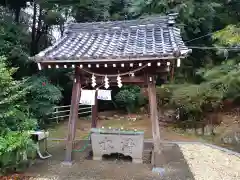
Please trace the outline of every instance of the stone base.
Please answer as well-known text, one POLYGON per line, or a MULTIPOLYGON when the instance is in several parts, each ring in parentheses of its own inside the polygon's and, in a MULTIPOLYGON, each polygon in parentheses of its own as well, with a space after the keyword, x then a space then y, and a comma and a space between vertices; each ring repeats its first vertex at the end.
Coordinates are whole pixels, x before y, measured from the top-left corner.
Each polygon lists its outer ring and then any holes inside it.
POLYGON ((157 173, 162 176, 164 175, 165 171, 165 169, 163 168, 153 168, 152 171, 153 173, 157 173))
POLYGON ((142 164, 143 162, 143 160, 141 159, 132 159, 132 162, 136 164, 142 164))
POLYGON ((66 166, 72 166, 74 162, 72 161, 63 161, 61 164, 61 165, 66 166))
POLYGON ((162 152, 158 153, 160 152, 156 152, 152 151, 152 154, 151 163, 153 167, 163 167, 164 164, 166 164, 165 157, 164 158, 164 153, 162 152))
POLYGON ((102 160, 102 156, 93 156, 93 160, 102 160))

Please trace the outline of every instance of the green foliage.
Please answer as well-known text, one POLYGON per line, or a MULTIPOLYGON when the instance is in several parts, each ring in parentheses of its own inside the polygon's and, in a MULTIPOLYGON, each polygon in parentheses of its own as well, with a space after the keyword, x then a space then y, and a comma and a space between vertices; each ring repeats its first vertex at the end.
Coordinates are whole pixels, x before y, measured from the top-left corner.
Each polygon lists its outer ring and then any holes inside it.
POLYGON ((96 21, 117 20, 121 20, 127 18, 125 17, 130 18, 127 13, 128 3, 129 0, 80 0, 82 1, 76 0, 48 0, 48 3, 56 5, 57 3, 58 7, 58 10, 64 12, 61 14, 65 14, 65 17, 73 17, 76 22, 86 22, 96 21))
POLYGON ((171 0, 173 1, 165 0, 147 0, 149 1, 141 0, 132 0, 131 6, 130 10, 129 8, 130 13, 134 13, 136 17, 137 16, 153 14, 160 14, 165 15, 171 13, 179 13, 179 23, 183 23, 188 25, 189 26, 184 26, 184 30, 188 33, 184 35, 190 34, 188 35, 195 35, 201 33, 201 31, 208 31, 212 29, 213 18, 214 18, 217 8, 221 6, 220 3, 206 1, 202 1, 200 2, 196 0, 171 0))
POLYGON ((170 102, 174 89, 178 89, 179 85, 175 84, 170 84, 166 85, 163 85, 156 88, 156 92, 158 103, 159 106, 168 108, 168 107, 170 104, 170 102))
POLYGON ((215 33, 213 37, 214 39, 218 40, 218 43, 223 45, 234 46, 239 46, 240 44, 240 25, 228 25, 227 27, 222 30, 215 33))
POLYGON ((30 130, 35 129, 37 124, 36 120, 33 118, 29 112, 29 106, 25 100, 29 90, 29 87, 24 87, 24 81, 17 81, 13 80, 12 76, 16 69, 8 69, 4 63, 6 60, 2 57, 0 57, 0 168, 2 173, 5 173, 9 171, 14 171, 23 166, 23 164, 28 162, 27 154, 28 156, 30 151, 32 153, 34 145, 26 132, 30 130))
MULTIPOLYGON (((182 61, 181 68, 178 68, 175 74, 176 81, 172 84, 160 87, 157 89, 158 103, 162 106, 181 107, 196 119, 200 119, 204 112, 219 108, 223 99, 237 99, 239 96, 239 85, 238 74, 239 70, 238 66, 239 60, 235 59, 236 61, 232 64, 229 62, 225 63, 222 58, 217 57, 213 50, 203 50, 193 49, 193 53, 191 57, 182 61), (197 73, 196 73, 201 67, 205 67, 197 73)), ((231 25, 222 30, 217 32, 211 40, 210 33, 224 27, 229 24, 229 22, 237 24, 239 20, 239 3, 235 0, 230 1, 216 0, 210 2, 206 0, 174 0, 170 1, 164 0, 131 0, 131 7, 129 11, 133 16, 138 17, 153 14, 161 14, 165 15, 169 13, 178 13, 177 23, 181 29, 183 38, 187 41, 186 45, 195 46, 214 46, 216 41, 217 44, 238 47, 240 43, 239 38, 239 25, 231 25)), ((223 51, 225 58, 228 57, 228 51, 223 51)), ((234 59, 237 54, 229 53, 234 59)))
MULTIPOLYGON (((27 102, 29 107, 28 112, 38 119, 40 125, 46 121, 48 115, 53 111, 53 107, 58 103, 62 97, 61 93, 60 88, 48 83, 47 86, 42 85, 43 82, 47 83, 48 82, 47 77, 34 75, 30 77, 34 73, 36 73, 36 66, 33 62, 28 59, 29 45, 30 43, 29 38, 29 34, 27 34, 26 27, 22 25, 16 25, 10 21, 9 22, 2 19, 0 22, 2 26, 0 26, 0 55, 4 55, 8 58, 3 59, 6 64, 7 62, 8 67, 16 67, 11 75, 16 79, 20 80, 24 77, 29 77, 20 85, 28 91, 24 92, 27 94, 25 101, 27 102)), ((58 21, 57 16, 53 11, 49 14, 45 14, 44 18, 49 15, 49 18, 44 19, 47 21, 51 19, 52 22, 46 22, 49 24, 54 23, 58 23, 52 21, 58 21)), ((51 77, 51 74, 47 75, 51 77)))
POLYGON ((8 132, 4 137, 0 135, 0 173, 4 174, 21 170, 24 170, 32 159, 35 157, 36 147, 36 146, 30 138, 29 134, 26 132, 8 132))
POLYGON ((223 97, 223 92, 221 89, 217 89, 211 86, 211 84, 207 83, 203 83, 199 85, 185 84, 180 88, 174 91, 171 99, 171 103, 177 105, 179 108, 179 106, 184 107, 184 109, 188 112, 198 112, 202 113, 205 110, 210 110, 210 111, 218 107, 220 104, 223 97))
POLYGON ((130 0, 111 0, 111 4, 109 10, 110 19, 113 20, 118 20, 131 19, 130 13, 129 15, 128 13, 129 3, 128 1, 130 0))
POLYGON ((28 48, 28 44, 30 43, 28 33, 27 35, 26 30, 24 26, 14 24, 10 21, 6 21, 6 19, 2 18, 4 19, 0 19, 0 54, 1 56, 4 55, 8 57, 10 53, 11 54, 14 48, 15 49, 20 49, 26 52, 28 48))
POLYGON ((60 101, 62 97, 61 88, 56 86, 49 82, 48 78, 43 76, 31 76, 33 77, 29 78, 25 84, 25 87, 29 90, 28 92, 26 101, 27 101, 30 107, 30 112, 38 119, 39 123, 40 126, 46 123, 49 123, 48 120, 49 115, 53 112, 56 105, 60 101))
POLYGON ((42 26, 45 27, 45 25, 50 26, 56 25, 60 25, 64 23, 65 21, 65 20, 62 15, 57 9, 58 5, 56 3, 52 3, 51 0, 40 0, 36 1, 37 4, 41 9, 39 13, 41 19, 43 24, 42 26))
POLYGON ((50 26, 53 25, 58 25, 63 24, 65 20, 64 20, 62 16, 59 12, 55 12, 55 11, 50 10, 45 13, 47 14, 45 14, 43 19, 46 24, 50 26))
POLYGON ((26 103, 25 99, 28 91, 28 88, 24 88, 23 86, 23 82, 13 80, 12 75, 15 71, 15 69, 7 69, 7 68, 4 62, 4 58, 0 58, 0 134, 3 134, 8 131, 21 131, 31 129, 36 127, 36 123, 34 119, 32 119, 28 112, 29 112, 29 108, 26 103))
POLYGON ((115 99, 116 102, 118 106, 125 109, 128 113, 132 113, 133 112, 138 108, 145 104, 146 102, 146 98, 141 94, 141 90, 139 86, 135 86, 131 85, 133 86, 123 86, 120 91, 116 94, 115 99))
POLYGON ((14 73, 14 77, 17 79, 22 79, 22 77, 31 75, 35 70, 35 69, 32 62, 28 60, 28 54, 30 41, 29 40, 30 38, 28 33, 27 32, 27 27, 23 25, 18 24, 18 25, 14 24, 12 20, 10 19, 6 19, 4 16, 0 21, 0 56, 4 56, 6 57, 5 62, 6 63, 8 67, 16 67, 18 68, 16 72, 14 73))
POLYGON ((159 92, 167 91, 168 93, 159 97, 158 96, 159 101, 165 102, 159 105, 162 107, 162 105, 172 108, 177 108, 181 107, 181 109, 185 111, 184 112, 188 114, 188 118, 191 118, 191 120, 201 120, 203 117, 205 112, 210 112, 220 107, 223 97, 223 92, 222 90, 218 88, 214 88, 211 84, 205 83, 203 83, 199 85, 193 84, 183 84, 175 86, 175 88, 169 87, 167 85, 163 87, 159 87, 159 92))
POLYGON ((3 7, 7 7, 12 10, 13 10, 13 11, 15 15, 15 22, 19 23, 17 22, 19 22, 20 14, 21 9, 26 7, 26 3, 29 1, 33 1, 31 0, 16 0, 18 1, 14 0, 0 0, 0 5, 5 6, 3 7))
POLYGON ((74 1, 62 2, 61 1, 58 3, 62 4, 63 3, 64 5, 70 7, 68 8, 73 10, 71 10, 71 14, 77 22, 82 22, 91 21, 96 20, 94 21, 101 20, 106 20, 109 16, 108 10, 110 5, 110 0, 90 0, 76 1, 72 0, 74 1))
POLYGON ((129 112, 133 111, 134 106, 136 99, 136 95, 130 91, 126 89, 125 90, 121 90, 115 97, 115 100, 120 107, 125 107, 128 113, 131 113, 129 112))
POLYGON ((225 62, 218 66, 213 67, 212 69, 207 69, 209 68, 199 70, 199 74, 204 81, 199 84, 183 84, 167 85, 163 87, 158 88, 158 93, 162 96, 158 96, 160 101, 165 102, 160 105, 167 105, 171 107, 181 107, 190 115, 195 119, 201 119, 206 112, 217 110, 221 107, 223 100, 227 99, 231 99, 233 101, 237 101, 240 96, 240 69, 238 63, 234 60, 225 62))
MULTIPOLYGON (((178 13, 176 21, 176 25, 181 29, 181 33, 183 38, 186 42, 186 46, 204 46, 213 46, 214 42, 211 37, 211 33, 218 30, 223 28, 230 23, 238 23, 239 19, 239 0, 224 1, 226 0, 215 0, 211 1, 203 0, 199 1, 199 0, 146 0, 131 0, 131 8, 130 6, 129 11, 134 17, 138 17, 148 15, 165 15, 169 13, 178 13)), ((178 81, 182 81, 193 82, 199 81, 199 77, 195 73, 199 68, 214 64, 219 64, 224 60, 216 55, 216 51, 212 49, 200 49, 194 48, 193 52, 189 58, 183 60, 180 69, 179 67, 175 73, 175 76, 178 81)))
POLYGON ((223 98, 226 99, 230 99, 234 100, 239 98, 237 97, 240 97, 240 79, 239 77, 240 73, 240 69, 238 64, 239 63, 233 60, 234 61, 229 61, 213 68, 209 70, 203 70, 202 69, 203 77, 206 81, 210 83, 216 87, 222 87, 222 90, 224 94, 223 98))

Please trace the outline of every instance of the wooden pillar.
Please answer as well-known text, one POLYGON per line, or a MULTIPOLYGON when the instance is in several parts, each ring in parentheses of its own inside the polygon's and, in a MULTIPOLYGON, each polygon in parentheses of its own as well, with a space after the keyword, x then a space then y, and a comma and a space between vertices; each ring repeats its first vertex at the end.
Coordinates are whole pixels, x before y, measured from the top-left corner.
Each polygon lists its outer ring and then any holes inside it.
POLYGON ((92 128, 96 128, 97 127, 97 123, 98 109, 98 102, 97 97, 97 93, 96 91, 95 98, 95 105, 92 106, 92 122, 91 126, 92 128))
POLYGON ((150 112, 150 117, 152 125, 152 133, 154 145, 154 152, 161 152, 160 145, 160 131, 159 126, 158 111, 157 107, 156 90, 156 84, 155 77, 150 75, 146 78, 148 78, 148 94, 149 98, 150 112))
POLYGON ((68 130, 66 146, 66 151, 64 164, 71 165, 72 163, 72 153, 74 140, 76 128, 76 122, 78 118, 78 110, 80 98, 81 89, 80 74, 80 69, 81 68, 77 67, 75 69, 75 78, 73 84, 71 102, 70 113, 68 126, 68 130))

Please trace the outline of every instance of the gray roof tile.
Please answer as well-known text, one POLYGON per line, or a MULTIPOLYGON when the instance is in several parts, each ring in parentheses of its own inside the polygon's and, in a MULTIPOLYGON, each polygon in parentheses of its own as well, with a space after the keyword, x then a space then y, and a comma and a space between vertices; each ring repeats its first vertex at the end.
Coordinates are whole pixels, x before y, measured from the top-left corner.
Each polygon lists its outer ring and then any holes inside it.
POLYGON ((158 58, 170 56, 172 57, 176 50, 180 52, 188 50, 183 41, 180 34, 180 30, 169 23, 169 16, 164 17, 150 17, 143 19, 124 21, 98 22, 86 23, 75 23, 69 24, 63 37, 52 46, 36 55, 40 61, 49 60, 72 60, 87 61, 90 59, 108 59, 125 58, 160 57, 158 58))

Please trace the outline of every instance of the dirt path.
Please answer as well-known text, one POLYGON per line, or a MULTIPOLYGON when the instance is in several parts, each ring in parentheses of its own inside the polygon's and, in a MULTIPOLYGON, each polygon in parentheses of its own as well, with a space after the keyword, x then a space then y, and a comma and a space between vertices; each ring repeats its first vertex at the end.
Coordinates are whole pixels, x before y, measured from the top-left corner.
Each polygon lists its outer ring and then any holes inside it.
POLYGON ((185 141, 183 142, 188 141, 199 141, 199 139, 193 136, 188 136, 185 134, 181 134, 174 131, 169 128, 164 127, 160 127, 160 129, 161 139, 167 141, 185 141))

